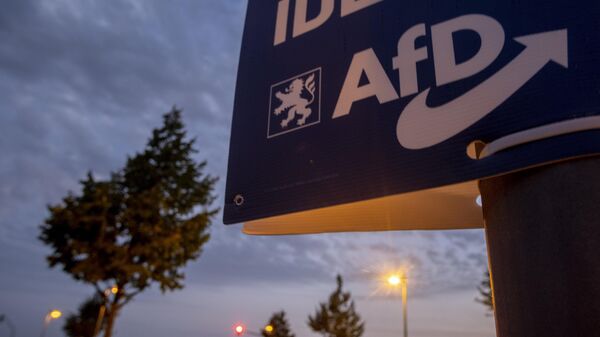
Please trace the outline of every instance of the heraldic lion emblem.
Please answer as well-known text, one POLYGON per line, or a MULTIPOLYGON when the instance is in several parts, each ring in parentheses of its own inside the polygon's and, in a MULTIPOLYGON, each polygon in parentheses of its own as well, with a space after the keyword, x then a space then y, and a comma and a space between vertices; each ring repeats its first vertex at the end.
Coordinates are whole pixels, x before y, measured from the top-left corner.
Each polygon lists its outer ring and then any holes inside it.
POLYGON ((300 126, 305 124, 307 118, 311 115, 312 111, 308 106, 313 103, 315 96, 315 74, 313 73, 304 80, 301 78, 294 79, 287 88, 282 91, 276 92, 275 95, 282 103, 272 112, 278 116, 287 110, 287 116, 281 123, 281 128, 287 128, 288 124, 298 115, 301 117, 297 120, 297 125, 300 126), (302 96, 304 91, 308 92, 308 98, 302 96))

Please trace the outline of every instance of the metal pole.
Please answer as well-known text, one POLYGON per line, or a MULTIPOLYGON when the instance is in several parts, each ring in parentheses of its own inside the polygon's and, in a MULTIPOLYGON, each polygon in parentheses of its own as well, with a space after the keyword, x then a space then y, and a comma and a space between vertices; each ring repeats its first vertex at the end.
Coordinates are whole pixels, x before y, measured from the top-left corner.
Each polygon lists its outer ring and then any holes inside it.
POLYGON ((529 337, 533 336, 556 337, 574 336, 583 337, 596 337, 600 330, 600 221, 600 157, 591 157, 544 166, 484 180, 480 182, 495 310, 497 337, 529 337))
POLYGON ((403 320, 403 335, 404 337, 408 337, 407 318, 407 279, 404 275, 402 278, 402 300, 403 320))
POLYGON ((93 337, 97 336, 100 330, 101 324, 102 323, 106 308, 106 303, 105 303, 100 306, 99 311, 97 318, 93 335, 93 337))
POLYGON ((43 337, 45 337, 47 328, 49 324, 50 320, 50 314, 47 314, 44 319, 43 328, 40 336, 43 337))

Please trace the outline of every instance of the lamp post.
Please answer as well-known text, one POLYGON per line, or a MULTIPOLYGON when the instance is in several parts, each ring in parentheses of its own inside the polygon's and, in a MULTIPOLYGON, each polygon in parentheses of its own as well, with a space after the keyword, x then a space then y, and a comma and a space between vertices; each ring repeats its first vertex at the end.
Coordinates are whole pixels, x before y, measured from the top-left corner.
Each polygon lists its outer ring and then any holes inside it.
POLYGON ((407 318, 407 276, 403 273, 402 275, 394 274, 390 275, 387 279, 387 282, 389 286, 396 288, 399 286, 401 287, 402 309, 403 317, 403 336, 408 337, 407 318))
POLYGON ((407 321, 407 279, 405 275, 404 274, 401 281, 402 291, 402 298, 403 318, 403 336, 406 337, 408 336, 407 321))
POLYGON ((44 320, 43 328, 41 333, 41 337, 44 337, 46 333, 47 328, 51 321, 59 318, 62 316, 62 312, 56 309, 53 309, 48 312, 45 317, 44 320))

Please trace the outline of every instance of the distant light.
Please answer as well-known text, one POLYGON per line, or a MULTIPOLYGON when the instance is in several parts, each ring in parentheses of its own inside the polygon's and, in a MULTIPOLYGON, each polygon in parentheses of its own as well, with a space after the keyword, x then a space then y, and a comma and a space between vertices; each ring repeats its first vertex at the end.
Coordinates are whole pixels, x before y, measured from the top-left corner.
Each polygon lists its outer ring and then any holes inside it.
POLYGON ((393 285, 391 286, 396 286, 400 284, 401 282, 401 278, 397 275, 390 275, 387 280, 388 284, 393 285))
POLYGON ((482 196, 480 195, 478 195, 475 201, 478 206, 481 207, 482 207, 482 196))
POLYGON ((49 316, 53 319, 57 319, 61 317, 62 316, 62 312, 58 310, 52 310, 49 314, 49 316))
POLYGON ((245 327, 243 325, 239 324, 234 327, 234 329, 235 333, 239 336, 240 336, 244 333, 245 329, 245 327))
POLYGON ((274 328, 272 325, 267 325, 267 327, 266 325, 264 329, 265 331, 265 332, 269 333, 273 332, 274 328))

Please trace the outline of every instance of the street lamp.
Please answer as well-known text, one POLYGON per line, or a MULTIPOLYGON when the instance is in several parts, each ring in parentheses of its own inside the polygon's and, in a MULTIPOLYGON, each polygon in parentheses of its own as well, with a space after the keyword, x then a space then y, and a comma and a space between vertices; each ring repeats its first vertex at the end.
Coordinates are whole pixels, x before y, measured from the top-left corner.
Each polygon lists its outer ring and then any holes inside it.
POLYGON ((57 319, 61 317, 62 316, 62 312, 58 310, 54 310, 50 311, 48 315, 49 315, 50 319, 57 319))
POLYGON ((270 335, 274 330, 274 329, 273 325, 269 325, 271 324, 267 325, 266 325, 264 329, 265 333, 270 335))
POLYGON ((397 288, 399 285, 401 288, 402 307, 403 317, 403 336, 406 337, 408 336, 407 321, 407 279, 405 273, 400 274, 402 275, 396 274, 392 274, 387 277, 387 283, 390 287, 397 288))
POLYGON ((242 324, 237 324, 233 327, 234 333, 238 336, 242 336, 246 330, 245 326, 242 324))
POLYGON ((388 284, 395 287, 396 286, 398 286, 401 282, 401 278, 397 275, 390 275, 387 280, 388 284))
POLYGON ((43 328, 41 333, 41 337, 44 337, 46 333, 47 328, 51 321, 59 318, 62 316, 62 312, 60 310, 54 309, 48 312, 45 317, 44 320, 43 328))

